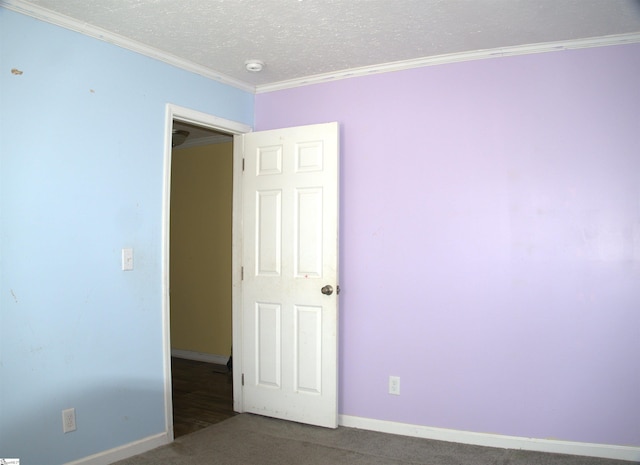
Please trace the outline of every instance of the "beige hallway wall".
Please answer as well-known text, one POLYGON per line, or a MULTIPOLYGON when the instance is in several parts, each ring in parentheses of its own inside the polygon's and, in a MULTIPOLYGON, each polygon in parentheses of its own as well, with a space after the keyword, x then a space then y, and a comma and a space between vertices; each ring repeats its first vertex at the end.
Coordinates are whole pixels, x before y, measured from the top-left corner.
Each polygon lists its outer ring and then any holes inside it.
POLYGON ((232 178, 233 143, 228 143, 173 150, 172 161, 171 188, 170 249, 170 284, 171 344, 173 349, 226 356, 230 354, 232 339, 231 321, 232 317, 231 302, 232 178))

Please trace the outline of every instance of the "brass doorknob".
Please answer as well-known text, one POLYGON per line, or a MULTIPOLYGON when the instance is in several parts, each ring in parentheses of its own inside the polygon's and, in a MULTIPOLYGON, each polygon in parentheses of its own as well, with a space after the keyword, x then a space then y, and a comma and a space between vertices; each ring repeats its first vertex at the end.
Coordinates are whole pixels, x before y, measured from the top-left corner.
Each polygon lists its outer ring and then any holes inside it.
POLYGON ((333 292, 333 287, 330 285, 324 285, 326 286, 322 287, 321 292, 326 295, 331 295, 333 292))

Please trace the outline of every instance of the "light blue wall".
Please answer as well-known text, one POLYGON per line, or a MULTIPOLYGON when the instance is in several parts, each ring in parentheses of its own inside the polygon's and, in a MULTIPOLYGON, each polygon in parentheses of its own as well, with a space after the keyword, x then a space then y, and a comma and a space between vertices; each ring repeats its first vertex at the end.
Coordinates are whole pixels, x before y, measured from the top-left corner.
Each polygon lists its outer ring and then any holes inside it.
POLYGON ((0 457, 20 457, 22 465, 61 464, 165 431, 163 388, 161 284, 164 117, 168 102, 250 125, 253 119, 253 95, 103 42, 0 8, 0 245, 0 457), (78 431, 62 434, 61 410, 76 407, 78 431), (135 248, 135 270, 127 273, 120 270, 120 254, 123 247, 135 248), (10 73, 13 68, 23 71, 21 75, 10 73))

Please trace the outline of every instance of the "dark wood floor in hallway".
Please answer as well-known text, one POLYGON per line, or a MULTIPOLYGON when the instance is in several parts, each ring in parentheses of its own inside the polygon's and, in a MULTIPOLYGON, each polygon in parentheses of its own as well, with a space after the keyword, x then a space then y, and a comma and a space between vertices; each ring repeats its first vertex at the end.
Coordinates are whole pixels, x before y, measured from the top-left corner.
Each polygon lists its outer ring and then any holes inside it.
POLYGON ((174 430, 174 437, 179 437, 196 431, 234 416, 233 407, 232 376, 226 366, 172 357, 173 418, 174 430))

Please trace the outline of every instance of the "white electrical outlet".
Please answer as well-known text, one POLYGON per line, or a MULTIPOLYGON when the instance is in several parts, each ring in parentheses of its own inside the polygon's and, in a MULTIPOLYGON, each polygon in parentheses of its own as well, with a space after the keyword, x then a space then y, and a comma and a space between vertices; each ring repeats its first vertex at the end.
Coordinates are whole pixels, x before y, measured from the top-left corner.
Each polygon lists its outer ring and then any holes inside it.
POLYGON ((62 411, 63 428, 63 432, 66 433, 71 432, 76 430, 76 423, 75 408, 71 408, 62 411))
POLYGON ((389 376, 389 394, 398 395, 400 395, 400 377, 396 376, 389 376))

